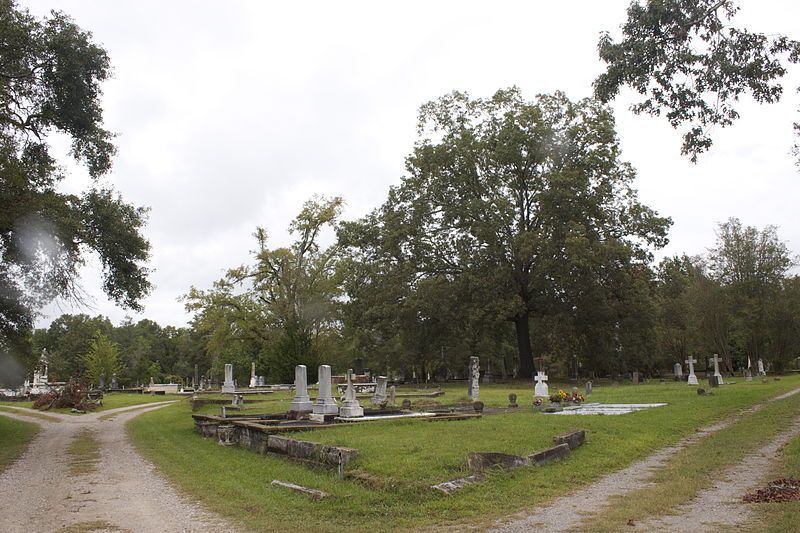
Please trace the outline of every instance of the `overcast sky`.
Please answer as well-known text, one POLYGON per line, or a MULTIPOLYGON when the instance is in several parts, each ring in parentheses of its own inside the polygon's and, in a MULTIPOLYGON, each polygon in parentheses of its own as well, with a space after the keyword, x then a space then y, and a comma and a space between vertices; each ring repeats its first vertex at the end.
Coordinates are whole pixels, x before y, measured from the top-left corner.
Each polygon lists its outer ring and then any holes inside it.
MULTIPOLYGON (((69 14, 110 53, 115 77, 103 86, 106 127, 118 133, 119 156, 108 179, 130 203, 152 208, 145 232, 152 245, 153 292, 142 315, 119 309, 103 295, 95 264, 86 267, 82 286, 95 300, 92 308, 49 307, 37 325, 44 326, 63 311, 108 315, 116 324, 126 315, 178 326, 190 319, 177 299, 193 285, 205 289, 227 269, 249 261, 255 226, 266 226, 275 246, 289 243, 286 227, 311 194, 342 195, 347 203, 343 218, 356 219, 382 203, 390 186, 400 183, 405 159, 415 141, 417 109, 423 103, 456 89, 481 97, 515 84, 529 97, 562 89, 572 100, 590 95, 592 81, 603 68, 595 53, 599 31, 608 30, 617 35, 628 1, 490 2, 340 2, 59 1, 20 0, 38 16, 56 8, 69 14)), ((798 119, 800 68, 794 68, 782 104, 761 107, 744 101, 741 119, 734 127, 714 132, 715 147, 695 165, 679 155, 680 135, 662 120, 631 115, 624 95, 615 105, 623 155, 638 171, 637 185, 642 201, 674 220, 669 246, 658 254, 703 253, 715 242, 714 225, 734 215, 750 226, 776 225, 794 253, 800 252, 800 226, 797 222, 800 176, 789 153, 793 141, 791 122, 798 119)), ((800 37, 800 6, 797 2, 744 0, 737 20, 754 30, 800 37)), ((88 181, 83 171, 75 168, 62 189, 80 191, 88 181)))

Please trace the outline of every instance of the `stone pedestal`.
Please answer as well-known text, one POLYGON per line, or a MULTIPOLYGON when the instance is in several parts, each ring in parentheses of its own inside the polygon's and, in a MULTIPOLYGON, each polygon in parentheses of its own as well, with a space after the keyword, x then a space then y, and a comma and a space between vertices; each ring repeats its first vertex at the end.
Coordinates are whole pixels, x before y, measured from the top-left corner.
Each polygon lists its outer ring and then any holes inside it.
POLYGON ((339 410, 339 414, 340 418, 359 418, 364 416, 364 410, 360 405, 356 396, 355 390, 352 383, 352 376, 353 372, 350 368, 347 373, 347 387, 345 393, 345 398, 343 404, 339 410))
POLYGON ((295 395, 290 407, 289 411, 293 413, 299 414, 310 413, 314 409, 307 390, 307 370, 305 365, 297 365, 295 368, 295 395))
POLYGON ((382 376, 378 376, 376 379, 376 387, 374 395, 371 399, 371 403, 377 405, 381 405, 387 402, 387 389, 388 377, 382 376))
POLYGON ((479 389, 480 369, 479 358, 474 356, 470 358, 468 379, 469 383, 468 396, 470 400, 475 401, 479 400, 479 389))
POLYGON ((331 367, 328 365, 321 365, 318 370, 319 384, 319 393, 317 398, 312 407, 312 411, 315 416, 313 419, 317 420, 321 417, 328 415, 335 415, 339 413, 339 408, 331 393, 331 367))
POLYGON ((232 368, 232 364, 225 364, 225 380, 222 389, 222 393, 234 393, 236 388, 233 379, 232 368))

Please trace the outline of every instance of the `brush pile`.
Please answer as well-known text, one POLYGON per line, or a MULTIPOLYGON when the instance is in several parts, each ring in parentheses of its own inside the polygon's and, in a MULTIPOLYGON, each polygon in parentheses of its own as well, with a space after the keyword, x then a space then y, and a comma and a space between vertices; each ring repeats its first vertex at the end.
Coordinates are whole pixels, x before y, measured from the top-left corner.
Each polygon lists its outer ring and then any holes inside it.
POLYGON ((61 408, 65 407, 85 411, 93 410, 101 405, 100 403, 90 400, 88 396, 89 390, 87 386, 71 379, 63 388, 51 391, 38 397, 33 404, 34 408, 41 410, 48 410, 51 408, 61 408))
POLYGON ((744 496, 743 500, 748 503, 760 503, 779 502, 800 501, 800 479, 786 478, 782 478, 769 483, 765 489, 760 489, 753 493, 744 496))

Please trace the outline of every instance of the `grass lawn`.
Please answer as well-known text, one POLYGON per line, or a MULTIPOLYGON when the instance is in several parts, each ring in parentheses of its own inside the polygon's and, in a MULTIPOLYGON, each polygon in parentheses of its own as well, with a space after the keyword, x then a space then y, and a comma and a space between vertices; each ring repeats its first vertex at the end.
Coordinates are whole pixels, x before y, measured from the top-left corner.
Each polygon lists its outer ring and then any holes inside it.
POLYGON ((28 444, 33 438, 39 430, 39 426, 33 423, 26 422, 13 419, 0 415, 0 472, 4 471, 6 467, 22 455, 28 444))
MULTIPOLYGON (((103 398, 103 405, 96 410, 95 412, 143 404, 186 398, 186 396, 173 394, 161 395, 122 393, 106 393, 103 398)), ((33 409, 33 402, 27 401, 25 402, 0 402, 0 406, 15 406, 33 409)), ((50 412, 80 415, 77 413, 71 413, 71 409, 67 408, 55 408, 48 411, 41 411, 44 413, 50 412)))
MULTIPOLYGON (((495 384, 481 386, 481 399, 488 406, 506 406, 508 392, 516 392, 521 409, 517 412, 462 421, 430 422, 415 420, 377 422, 298 434, 299 438, 357 448, 361 454, 349 467, 395 482, 392 489, 372 490, 356 482, 339 480, 335 473, 313 469, 239 448, 226 448, 194 434, 188 401, 139 416, 127 425, 134 443, 169 479, 212 509, 248 529, 267 531, 300 527, 320 531, 413 529, 458 521, 483 523, 579 489, 582 485, 619 468, 747 406, 800 386, 800 375, 778 381, 739 383, 715 389, 715 396, 699 397, 692 386, 677 383, 615 386, 596 385, 591 400, 606 403, 639 403, 668 402, 668 406, 620 416, 550 416, 530 411, 532 386, 495 384), (540 468, 531 467, 489 476, 485 481, 448 497, 426 488, 431 484, 465 475, 466 454, 470 451, 493 451, 525 455, 550 446, 552 436, 576 428, 588 429, 586 446, 576 450, 568 460, 540 468), (274 478, 330 492, 333 497, 319 501, 269 485, 274 478)), ((286 411, 291 394, 277 392, 259 404, 247 404, 247 412, 286 411)), ((466 398, 466 385, 449 385, 444 396, 419 400, 453 404, 466 398)), ((201 412, 219 413, 219 406, 205 406, 201 412)))

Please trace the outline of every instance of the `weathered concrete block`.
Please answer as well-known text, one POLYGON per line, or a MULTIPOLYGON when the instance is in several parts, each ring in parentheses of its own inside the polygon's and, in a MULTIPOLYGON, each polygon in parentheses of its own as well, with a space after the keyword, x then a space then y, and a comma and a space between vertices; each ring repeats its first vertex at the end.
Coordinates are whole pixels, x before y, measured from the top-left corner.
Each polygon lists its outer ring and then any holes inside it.
POLYGON ((467 465, 470 471, 477 472, 496 466, 507 469, 511 469, 525 466, 529 464, 527 459, 523 457, 507 454, 495 452, 471 452, 468 454, 467 465))
POLYGON ((289 440, 287 446, 287 455, 294 458, 315 461, 317 458, 317 449, 319 445, 313 442, 293 440, 289 440))
POLYGON ((217 432, 218 442, 220 445, 229 446, 237 444, 237 435, 236 428, 232 425, 222 424, 217 427, 217 432))
POLYGON ((316 499, 322 499, 329 496, 329 494, 325 492, 316 489, 312 489, 298 485, 290 483, 277 480, 273 480, 271 484, 285 488, 293 491, 302 493, 316 499))
POLYGON ((267 450, 276 453, 287 454, 288 443, 291 439, 282 436, 276 435, 269 435, 267 438, 267 450))
POLYGON ((345 465, 357 458, 358 452, 356 449, 341 447, 326 445, 319 445, 318 454, 318 461, 328 465, 337 466, 340 464, 345 465))
POLYGON ((553 442, 556 444, 562 444, 566 443, 569 447, 572 450, 582 445, 585 441, 585 430, 578 430, 553 437, 553 442))
POLYGON ((564 443, 548 449, 529 455, 528 460, 533 464, 539 466, 566 458, 570 453, 570 448, 568 444, 564 443))

